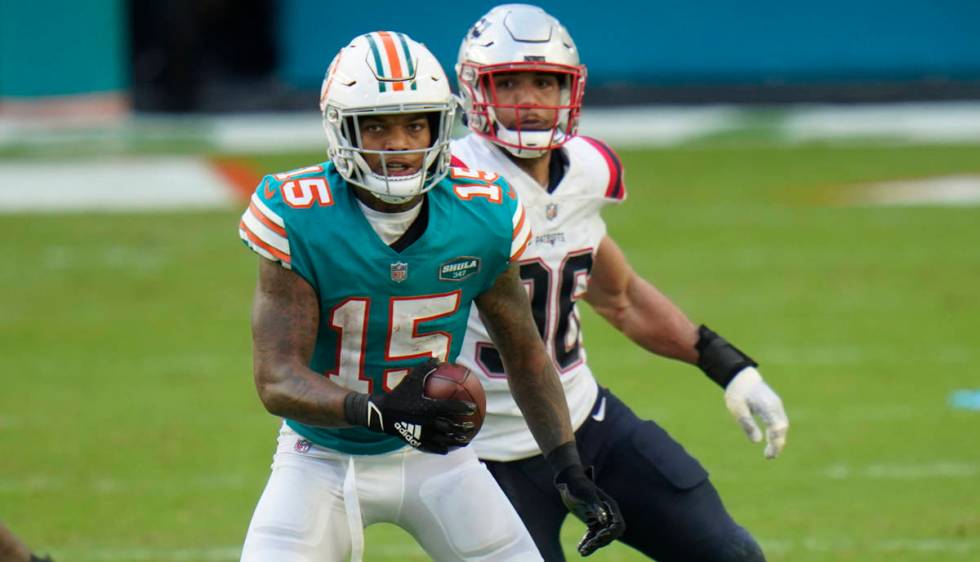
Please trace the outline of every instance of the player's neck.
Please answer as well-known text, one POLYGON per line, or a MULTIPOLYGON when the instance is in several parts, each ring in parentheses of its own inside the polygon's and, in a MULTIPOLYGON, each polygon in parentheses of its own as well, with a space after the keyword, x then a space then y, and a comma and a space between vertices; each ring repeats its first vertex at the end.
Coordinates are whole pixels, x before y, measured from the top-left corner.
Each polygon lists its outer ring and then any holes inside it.
POLYGON ((423 194, 419 194, 408 201, 404 203, 389 203, 381 200, 376 197, 367 190, 357 186, 353 186, 356 197, 364 204, 370 208, 381 212, 392 213, 407 211, 418 205, 422 200, 423 194))
POLYGON ((517 165, 520 169, 526 173, 543 189, 547 190, 549 185, 549 172, 550 162, 552 155, 551 151, 545 152, 542 156, 534 158, 521 158, 514 155, 505 149, 501 148, 508 158, 517 165))

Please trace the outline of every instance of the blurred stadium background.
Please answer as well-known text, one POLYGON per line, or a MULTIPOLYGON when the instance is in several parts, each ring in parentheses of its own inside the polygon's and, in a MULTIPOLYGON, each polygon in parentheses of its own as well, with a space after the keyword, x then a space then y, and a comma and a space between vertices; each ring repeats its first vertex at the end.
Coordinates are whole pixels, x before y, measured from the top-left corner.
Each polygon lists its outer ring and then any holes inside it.
MULTIPOLYGON (((583 132, 608 139, 623 156, 631 200, 605 217, 636 267, 686 309, 751 352, 786 403, 793 425, 785 457, 766 463, 726 415, 719 392, 693 369, 648 357, 587 312, 585 334, 599 378, 671 431, 708 467, 731 511, 761 539, 772 562, 976 560, 980 554, 980 290, 980 4, 972 0, 828 0, 821 2, 539 2, 568 26, 590 70, 583 132)), ((312 0, 18 1, 0 3, 0 251, 0 520, 59 562, 235 560, 255 501, 266 479, 277 423, 262 410, 251 384, 248 316, 256 259, 235 240, 242 199, 263 173, 293 168, 325 158, 316 100, 320 78, 331 57, 352 35, 392 27, 426 42, 450 72, 460 37, 493 2, 351 3, 312 0)), ((425 560, 408 535, 388 525, 368 530, 367 560, 425 560)), ((614 546, 594 556, 601 561, 640 560, 627 547, 614 546)), ((571 546, 583 528, 570 521, 566 543, 571 546)))

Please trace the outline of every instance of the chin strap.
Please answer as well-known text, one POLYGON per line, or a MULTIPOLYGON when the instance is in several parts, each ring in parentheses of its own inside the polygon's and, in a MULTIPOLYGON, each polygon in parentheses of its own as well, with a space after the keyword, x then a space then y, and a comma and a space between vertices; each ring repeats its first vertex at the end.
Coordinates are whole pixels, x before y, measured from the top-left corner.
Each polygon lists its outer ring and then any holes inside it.
POLYGON ((392 204, 402 204, 407 202, 417 196, 415 195, 404 197, 397 197, 385 195, 368 190, 367 191, 374 197, 385 203, 392 204))

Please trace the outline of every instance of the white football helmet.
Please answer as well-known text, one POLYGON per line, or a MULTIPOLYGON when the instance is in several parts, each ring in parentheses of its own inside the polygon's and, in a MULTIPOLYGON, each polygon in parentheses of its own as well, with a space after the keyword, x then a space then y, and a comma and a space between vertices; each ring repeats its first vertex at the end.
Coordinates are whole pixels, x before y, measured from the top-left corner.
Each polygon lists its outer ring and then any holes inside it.
POLYGON ((558 20, 539 7, 523 4, 507 4, 493 8, 468 31, 461 45, 455 69, 468 127, 519 157, 526 158, 538 157, 548 151, 559 147, 576 134, 586 79, 586 68, 580 62, 579 55, 572 38, 558 20), (502 108, 513 109, 518 113, 531 105, 498 104, 493 78, 495 73, 544 72, 558 75, 561 83, 561 100, 559 106, 534 106, 555 111, 556 116, 549 130, 521 130, 518 117, 516 129, 507 129, 496 119, 496 111, 502 108))
POLYGON ((449 141, 457 104, 446 76, 438 61, 425 46, 399 32, 378 31, 356 37, 336 55, 328 69, 321 87, 320 104, 327 141, 328 156, 342 176, 348 181, 367 190, 384 201, 392 203, 403 202, 434 187, 448 172, 450 159, 449 141), (433 141, 426 149, 400 151, 362 149, 359 120, 367 115, 400 114, 405 113, 424 113, 428 114, 433 141), (409 176, 388 175, 386 155, 423 153, 423 164, 418 173, 409 176), (373 172, 363 156, 368 153, 381 155, 382 173, 373 172))

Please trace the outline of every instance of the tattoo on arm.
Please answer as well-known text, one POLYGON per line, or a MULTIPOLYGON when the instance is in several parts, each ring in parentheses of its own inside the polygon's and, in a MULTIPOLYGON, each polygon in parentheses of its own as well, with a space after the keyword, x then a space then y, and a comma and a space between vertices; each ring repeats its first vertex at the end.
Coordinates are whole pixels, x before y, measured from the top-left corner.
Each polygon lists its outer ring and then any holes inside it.
POLYGON ((252 308, 253 374, 260 398, 270 413, 314 426, 347 426, 344 416, 344 397, 349 391, 331 382, 324 376, 311 370, 308 366, 314 350, 319 320, 319 300, 312 287, 299 275, 265 259, 261 259, 258 280, 252 308))
POLYGON ((512 393, 526 420, 541 450, 546 454, 556 447, 574 439, 563 389, 553 364, 546 352, 533 320, 527 295, 519 279, 517 266, 513 265, 496 280, 492 288, 476 299, 477 306, 494 343, 502 358, 512 393))

